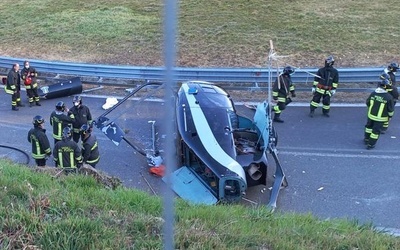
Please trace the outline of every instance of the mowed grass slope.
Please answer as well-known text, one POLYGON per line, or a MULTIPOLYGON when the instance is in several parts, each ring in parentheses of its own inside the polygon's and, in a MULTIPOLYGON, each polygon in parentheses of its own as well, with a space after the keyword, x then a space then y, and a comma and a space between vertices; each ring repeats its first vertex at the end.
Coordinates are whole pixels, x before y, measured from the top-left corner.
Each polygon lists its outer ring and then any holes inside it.
MULTIPOLYGON (((276 51, 281 55, 291 55, 282 59, 279 64, 289 63, 299 67, 320 66, 326 55, 331 54, 336 55, 337 66, 382 66, 399 59, 397 40, 400 34, 400 26, 398 22, 399 5, 390 0, 369 1, 365 0, 282 0, 274 1, 252 0, 188 0, 179 2, 179 8, 177 38, 178 46, 177 65, 196 67, 216 66, 221 67, 253 67, 264 66, 269 48, 269 39, 274 41, 276 51)), ((5 56, 53 60, 156 66, 163 65, 163 1, 119 0, 108 1, 102 0, 71 1, 43 0, 27 1, 2 0, 0 4, 0 54, 5 56)))
MULTIPOLYGON (((13 164, 4 160, 0 160, 0 239, 0 249, 128 249, 163 249, 163 235, 162 202, 160 198, 140 191, 121 188, 114 190, 106 189, 89 176, 62 176, 55 178, 43 173, 37 173, 26 167, 13 164)), ((358 225, 356 221, 332 220, 321 221, 308 214, 304 215, 294 214, 274 214, 264 207, 247 207, 236 205, 192 206, 180 200, 176 203, 175 226, 175 249, 182 249, 319 249, 400 249, 400 239, 376 231, 369 225, 358 225)))

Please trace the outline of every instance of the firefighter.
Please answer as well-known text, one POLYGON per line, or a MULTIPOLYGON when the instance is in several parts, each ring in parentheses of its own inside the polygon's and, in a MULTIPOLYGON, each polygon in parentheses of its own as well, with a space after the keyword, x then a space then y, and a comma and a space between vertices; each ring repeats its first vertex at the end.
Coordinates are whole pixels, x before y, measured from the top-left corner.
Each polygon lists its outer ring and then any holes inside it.
POLYGON ((65 127, 62 132, 62 140, 56 143, 54 147, 53 154, 54 161, 56 167, 74 169, 80 168, 82 164, 82 158, 81 151, 77 143, 71 140, 72 136, 72 129, 69 127, 65 127))
POLYGON ((80 129, 82 142, 82 151, 83 163, 87 163, 88 164, 94 168, 99 161, 100 157, 99 153, 98 144, 96 136, 92 133, 92 128, 93 128, 91 124, 83 124, 80 129))
POLYGON ((6 93, 12 95, 11 100, 12 98, 11 104, 13 112, 14 111, 18 111, 20 109, 17 107, 24 107, 24 106, 21 102, 20 94, 21 86, 20 88, 21 82, 20 75, 19 71, 20 67, 18 63, 14 64, 12 68, 9 72, 7 76, 6 86, 5 87, 5 91, 6 93))
POLYGON ((74 115, 75 121, 74 123, 73 121, 73 140, 78 143, 80 138, 81 133, 80 128, 81 130, 82 125, 91 123, 92 122, 92 118, 91 113, 88 107, 82 104, 82 100, 81 96, 74 96, 73 99, 73 106, 70 110, 70 112, 74 115))
POLYGON ((322 97, 322 109, 324 117, 329 117, 330 106, 330 102, 331 98, 335 93, 338 86, 339 78, 338 70, 333 67, 334 63, 334 57, 330 55, 325 60, 325 66, 319 69, 316 75, 315 74, 312 90, 313 97, 310 106, 310 111, 309 116, 313 118, 315 109, 318 108, 321 99, 322 97))
POLYGON ((31 67, 29 61, 25 61, 24 63, 24 67, 21 71, 21 76, 24 83, 28 98, 29 102, 29 106, 32 107, 34 106, 34 101, 37 106, 41 106, 40 101, 39 103, 40 99, 38 92, 37 74, 37 72, 35 68, 31 67))
MULTIPOLYGON (((389 84, 386 89, 388 93, 392 95, 394 101, 394 105, 396 105, 396 103, 399 97, 399 95, 396 84, 396 77, 395 75, 399 67, 398 63, 394 62, 390 64, 384 70, 380 77, 381 81, 382 80, 388 79, 389 83, 389 84)), ((381 133, 382 134, 386 133, 387 130, 389 125, 389 119, 388 121, 384 123, 381 133)))
POLYGON ((393 97, 395 104, 399 97, 399 94, 396 85, 396 77, 395 75, 397 71, 399 68, 399 64, 395 62, 393 62, 386 67, 380 77, 381 80, 388 79, 389 81, 389 85, 386 90, 387 90, 388 93, 392 95, 392 97, 393 97))
POLYGON ((28 132, 28 138, 27 136, 28 141, 32 144, 32 156, 35 160, 37 166, 42 167, 46 165, 46 161, 49 156, 51 155, 51 151, 50 144, 48 138, 46 134, 46 130, 44 129, 44 125, 45 121, 43 117, 39 115, 37 115, 33 118, 33 122, 32 122, 34 127, 28 132))
POLYGON ((52 125, 53 131, 54 144, 55 144, 62 139, 62 132, 65 127, 69 127, 72 128, 72 124, 75 120, 74 116, 65 105, 64 102, 60 101, 55 105, 55 110, 51 113, 50 118, 50 125, 52 125))
POLYGON ((390 87, 390 81, 387 77, 386 79, 382 80, 377 89, 373 92, 369 96, 366 101, 366 104, 368 108, 368 116, 367 123, 365 126, 365 130, 364 141, 367 146, 367 149, 371 149, 374 148, 376 143, 383 128, 384 123, 388 121, 392 117, 394 113, 394 101, 392 96, 387 92, 386 88, 390 87))
POLYGON ((273 106, 273 110, 275 113, 273 121, 281 123, 285 122, 280 118, 281 112, 285 109, 288 104, 292 102, 291 98, 289 96, 289 92, 291 95, 291 97, 295 97, 295 88, 292 82, 291 77, 291 76, 295 71, 292 67, 288 66, 283 69, 283 71, 279 76, 274 83, 273 88, 273 99, 277 101, 277 105, 273 106))

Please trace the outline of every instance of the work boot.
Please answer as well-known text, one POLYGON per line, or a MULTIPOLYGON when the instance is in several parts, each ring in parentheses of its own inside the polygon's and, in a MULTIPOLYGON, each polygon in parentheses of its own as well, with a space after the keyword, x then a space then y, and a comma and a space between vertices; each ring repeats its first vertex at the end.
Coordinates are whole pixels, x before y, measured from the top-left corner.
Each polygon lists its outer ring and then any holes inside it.
POLYGON ((37 101, 36 104, 36 106, 41 106, 40 102, 37 101))
POLYGON ((328 117, 330 117, 329 113, 325 112, 324 111, 323 116, 330 118, 328 117))
POLYGON ((281 119, 280 118, 280 113, 275 113, 273 121, 280 123, 281 123, 285 122, 281 119))
POLYGON ((381 134, 385 134, 387 132, 387 128, 382 128, 382 130, 380 132, 381 134))
POLYGON ((25 105, 20 102, 18 102, 17 105, 17 107, 25 107, 25 105))
POLYGON ((17 106, 12 106, 12 110, 14 111, 18 111, 19 110, 17 106))
POLYGON ((310 117, 314 117, 314 110, 311 110, 309 114, 310 117))
POLYGON ((369 141, 369 138, 364 138, 364 144, 367 145, 368 145, 369 141))
POLYGON ((372 149, 376 146, 374 145, 372 145, 368 144, 367 147, 368 150, 372 149))
POLYGON ((33 107, 34 106, 33 102, 30 102, 29 105, 29 107, 33 107))

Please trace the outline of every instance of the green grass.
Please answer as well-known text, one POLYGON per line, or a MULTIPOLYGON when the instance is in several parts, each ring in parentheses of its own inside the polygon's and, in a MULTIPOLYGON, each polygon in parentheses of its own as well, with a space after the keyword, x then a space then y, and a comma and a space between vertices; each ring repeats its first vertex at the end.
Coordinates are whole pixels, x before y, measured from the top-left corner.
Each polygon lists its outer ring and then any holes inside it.
MULTIPOLYGON (((177 38, 178 46, 178 65, 198 67, 203 66, 247 67, 264 66, 269 48, 269 40, 273 40, 277 52, 282 55, 291 55, 277 63, 282 64, 289 63, 300 67, 319 66, 327 54, 336 55, 337 66, 382 66, 398 58, 398 47, 396 41, 400 34, 400 26, 398 22, 399 5, 389 0, 368 1, 364 0, 309 0, 297 1, 229 0, 188 0, 179 2, 177 38)), ((159 66, 163 64, 163 1, 120 0, 110 1, 101 0, 71 1, 37 0, 33 3, 27 0, 16 1, 4 0, 0 3, 0 38, 0 54, 16 57, 103 63, 159 66)))
MULTIPOLYGON (((0 235, 0 249, 161 249, 163 237, 162 199, 137 190, 121 188, 114 190, 106 189, 90 177, 69 175, 54 179, 50 175, 35 172, 28 168, 0 160, 0 235)), ((181 200, 177 200, 175 219, 175 249, 400 249, 400 238, 392 237, 377 231, 370 225, 360 225, 356 221, 334 220, 319 220, 309 214, 286 214, 272 213, 264 207, 246 207, 238 205, 198 206, 191 206, 181 200)))

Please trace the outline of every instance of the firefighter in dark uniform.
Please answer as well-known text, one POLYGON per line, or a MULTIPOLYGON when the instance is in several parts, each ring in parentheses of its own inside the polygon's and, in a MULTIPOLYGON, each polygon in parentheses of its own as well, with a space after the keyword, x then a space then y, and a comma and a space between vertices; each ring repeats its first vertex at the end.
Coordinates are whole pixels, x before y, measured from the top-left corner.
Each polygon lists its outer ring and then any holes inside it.
POLYGON ((82 104, 82 100, 81 96, 74 96, 73 99, 73 105, 74 105, 70 110, 70 112, 74 115, 75 121, 73 124, 73 140, 78 143, 80 138, 81 134, 80 130, 82 125, 86 124, 90 124, 92 121, 92 116, 90 111, 88 107, 82 104))
MULTIPOLYGON (((383 72, 380 77, 381 80, 389 79, 389 84, 386 89, 388 93, 392 95, 394 102, 395 106, 399 96, 399 95, 396 84, 396 77, 395 75, 399 67, 398 63, 394 62, 387 66, 387 67, 383 72)), ((383 134, 387 131, 389 124, 389 119, 388 121, 384 123, 383 128, 381 132, 383 134)))
POLYGON ((273 91, 272 93, 273 99, 277 101, 277 105, 273 106, 273 110, 275 113, 273 121, 281 123, 285 122, 280 118, 281 113, 292 100, 289 96, 291 93, 291 97, 295 97, 295 88, 292 82, 291 77, 291 76, 295 71, 292 67, 288 66, 283 69, 283 71, 279 76, 274 83, 273 87, 273 91))
POLYGON ((337 69, 333 68, 334 60, 333 56, 328 56, 325 60, 325 66, 322 68, 320 68, 315 76, 312 89, 313 96, 312 100, 310 104, 310 117, 313 117, 315 109, 318 108, 321 99, 322 97, 322 109, 324 117, 329 117, 330 105, 330 99, 335 93, 338 86, 339 79, 339 75, 337 69))
POLYGON ((77 168, 81 167, 82 163, 82 158, 81 151, 77 143, 71 140, 72 134, 72 129, 68 127, 65 127, 62 132, 62 140, 56 143, 53 150, 53 156, 56 167, 72 169, 76 170, 77 168))
POLYGON ((34 106, 34 101, 37 106, 41 106, 40 101, 39 103, 40 99, 38 92, 37 74, 37 72, 35 68, 31 67, 28 61, 24 61, 24 67, 21 71, 21 75, 22 79, 24 82, 25 87, 29 101, 29 105, 30 107, 34 106))
POLYGON ((43 117, 39 115, 38 115, 33 118, 33 123, 34 127, 28 132, 28 138, 27 136, 28 141, 32 144, 32 156, 35 160, 36 164, 41 167, 46 165, 46 161, 47 159, 51 154, 51 150, 49 141, 44 128, 44 122, 45 122, 43 117))
POLYGON ((390 83, 389 79, 384 79, 379 85, 377 89, 373 92, 370 95, 366 100, 366 104, 368 108, 368 118, 367 123, 365 126, 365 130, 364 141, 367 146, 367 149, 370 149, 374 148, 383 127, 384 123, 388 121, 392 117, 394 113, 394 101, 392 96, 386 90, 387 87, 390 87, 390 83))
POLYGON ((52 112, 50 116, 50 125, 52 125, 53 131, 54 144, 55 144, 62 139, 62 132, 65 127, 69 127, 72 128, 72 124, 75 120, 74 116, 68 109, 65 105, 64 102, 61 101, 57 103, 55 107, 56 107, 55 111, 52 112))
POLYGON ((83 163, 84 163, 88 164, 94 168, 99 161, 100 157, 99 153, 98 144, 96 136, 92 133, 92 125, 85 124, 80 128, 81 133, 82 145, 82 151, 83 163))
POLYGON ((6 86, 5 87, 5 91, 6 93, 11 95, 12 96, 11 107, 12 105, 12 110, 17 111, 19 110, 18 107, 24 107, 24 106, 21 102, 20 94, 21 86, 21 82, 19 70, 20 68, 19 64, 15 63, 9 72, 7 76, 6 86))

